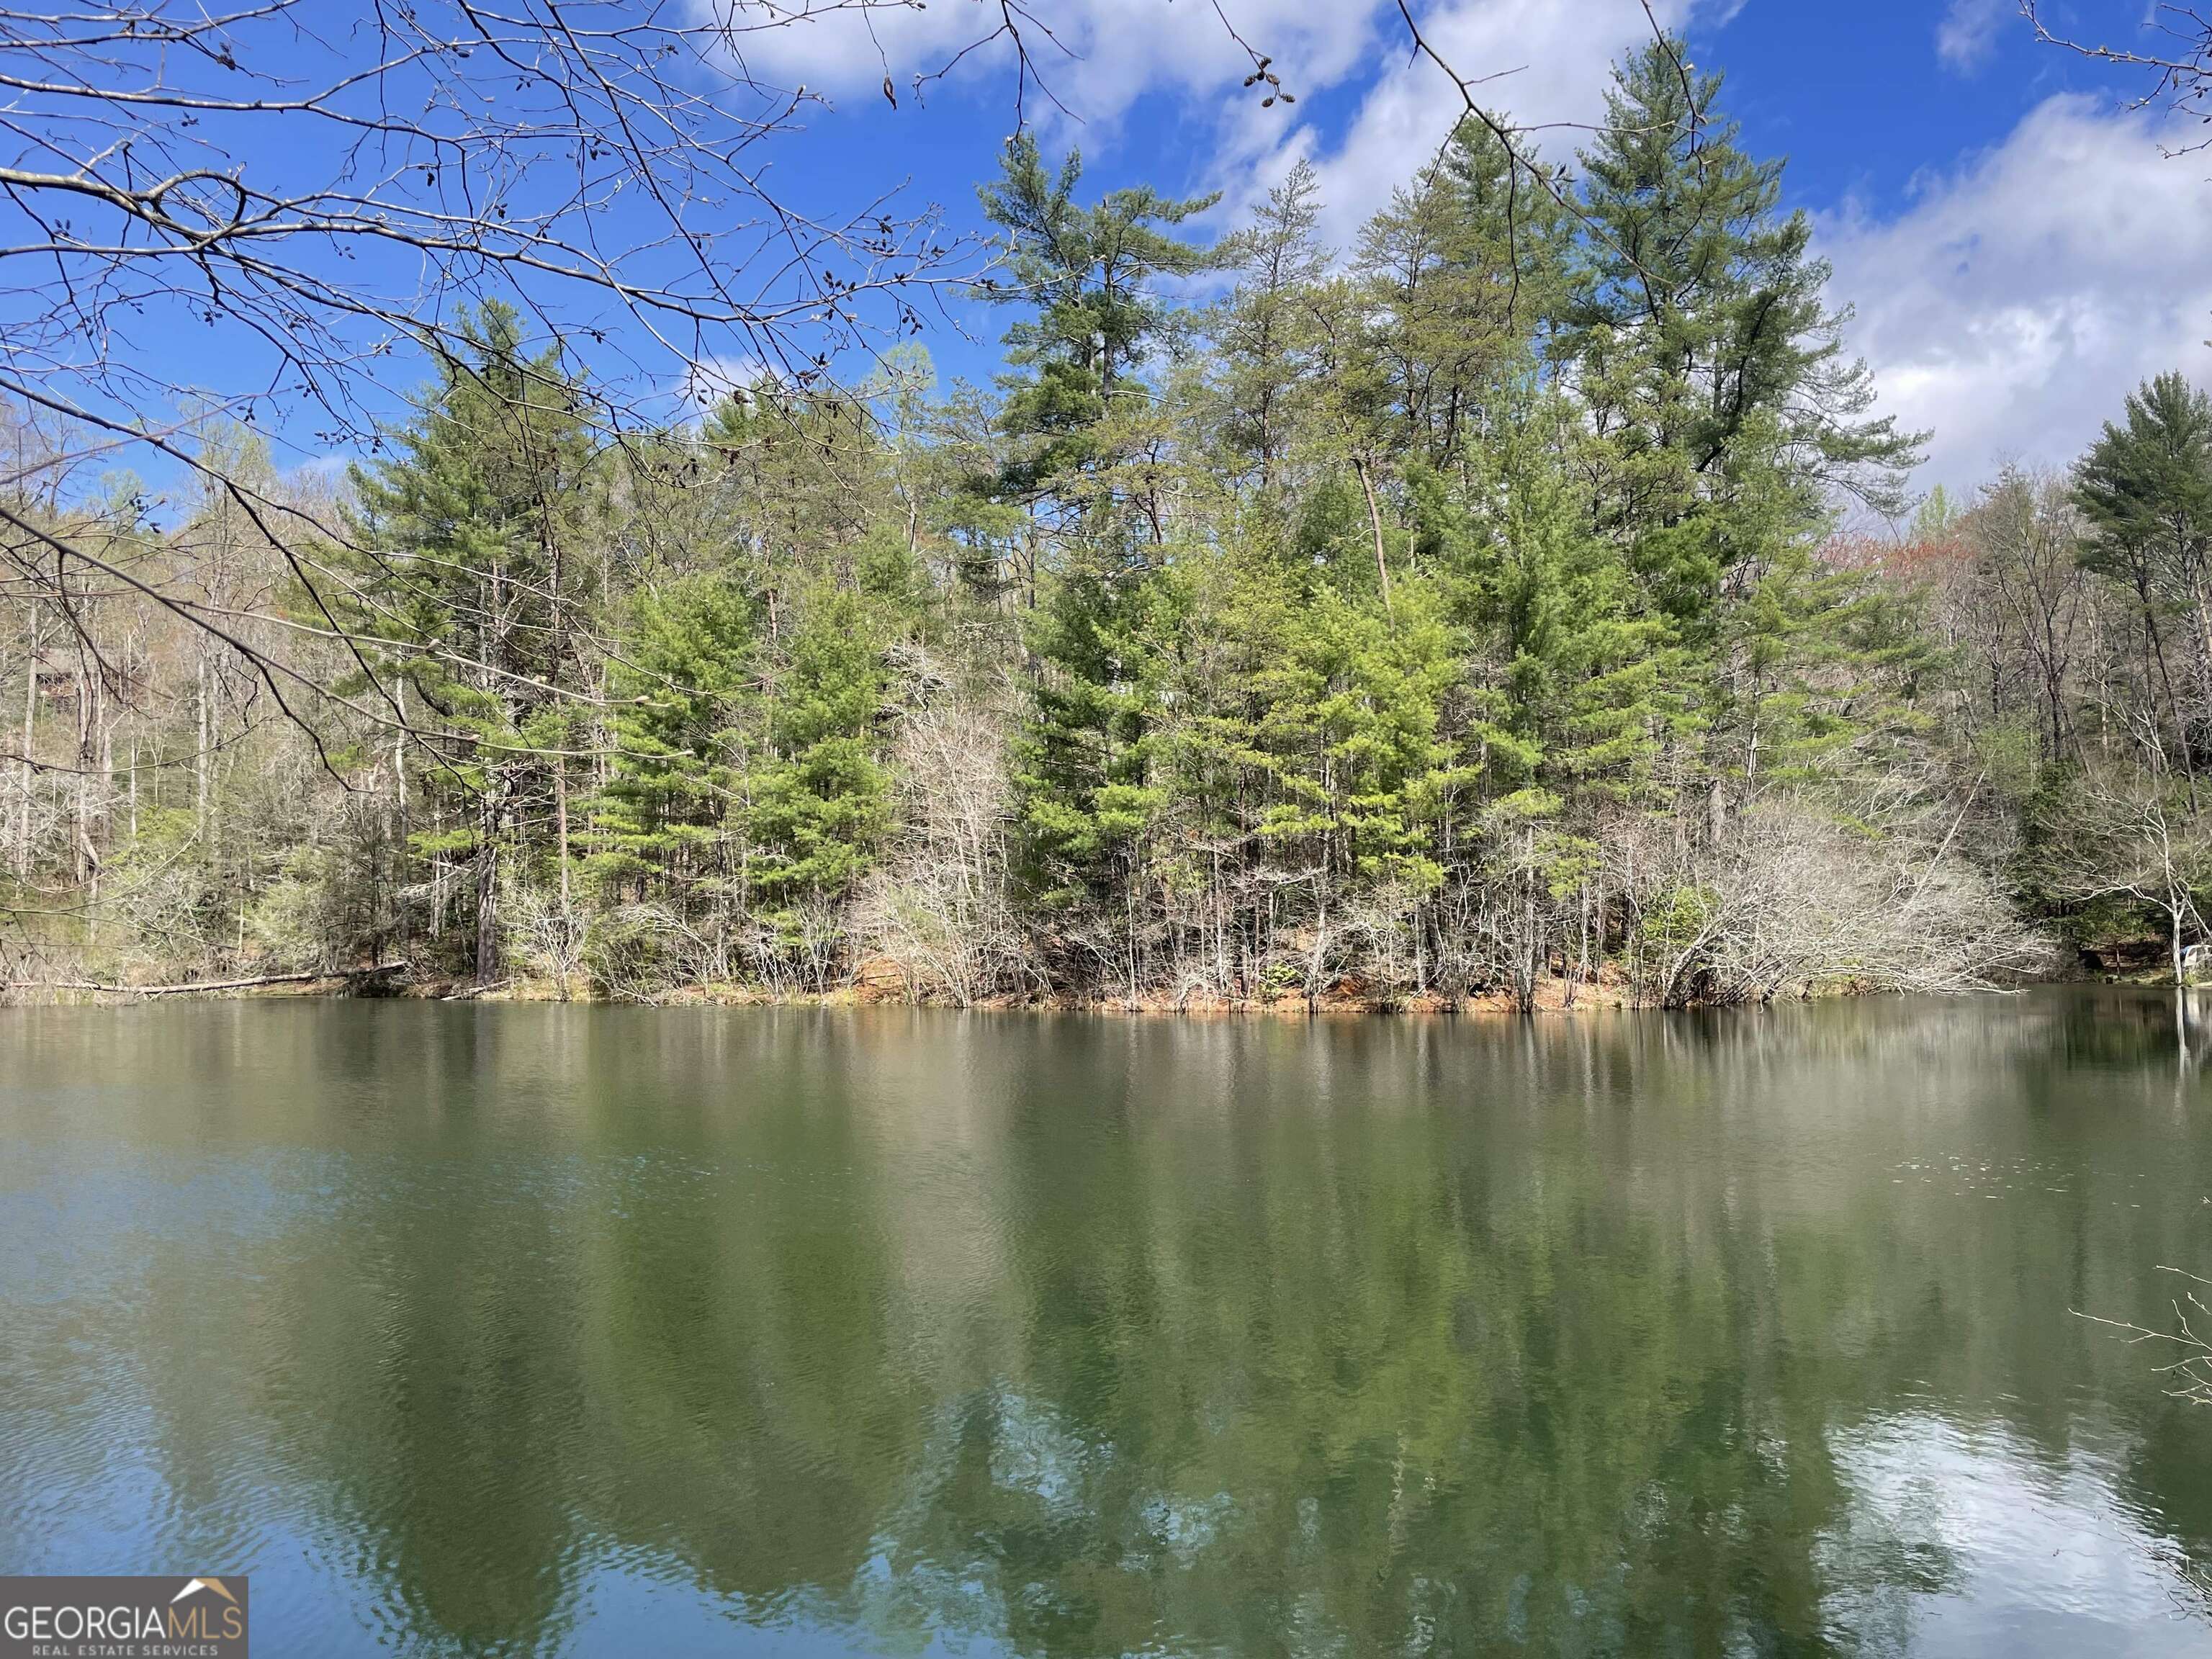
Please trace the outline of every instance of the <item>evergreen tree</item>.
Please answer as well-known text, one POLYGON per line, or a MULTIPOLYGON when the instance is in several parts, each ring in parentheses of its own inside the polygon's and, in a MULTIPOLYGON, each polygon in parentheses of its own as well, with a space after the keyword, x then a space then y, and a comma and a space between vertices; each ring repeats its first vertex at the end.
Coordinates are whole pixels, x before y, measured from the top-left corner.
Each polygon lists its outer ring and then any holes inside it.
MULTIPOLYGON (((1894 505, 1917 440, 1870 412, 1875 397, 1865 365, 1844 356, 1839 331, 1850 314, 1828 311, 1823 296, 1831 270, 1809 253, 1810 220, 1779 212, 1782 162, 1753 161, 1739 145, 1739 128, 1718 109, 1722 76, 1686 71, 1686 48, 1674 40, 1650 44, 1616 70, 1604 126, 1582 159, 1584 226, 1565 313, 1562 348, 1577 364, 1596 428, 1617 452, 1615 523, 1677 525, 1702 506, 1728 507, 1761 486, 1757 473, 1779 473, 1801 523, 1820 517, 1827 489, 1843 489, 1882 506, 1894 505)), ((1724 514, 1711 524, 1724 561, 1745 553, 1724 514)))
MULTIPOLYGON (((1912 550, 1832 539, 1846 494, 1891 506, 1912 443, 1874 412, 1865 370, 1844 358, 1808 228, 1672 42, 1624 64, 1570 210, 1475 119, 1367 217, 1343 262, 1322 247, 1316 176, 1295 167, 1243 232, 1211 246, 1193 228, 1207 205, 1140 187, 1085 197, 1079 158, 1054 167, 1021 136, 981 197, 1005 254, 979 292, 1009 308, 1004 376, 941 392, 918 344, 895 349, 848 395, 808 374, 722 387, 696 420, 595 444, 560 362, 496 305, 473 318, 384 460, 363 470, 328 614, 294 591, 338 696, 328 763, 374 802, 265 787, 252 683, 219 652, 200 659, 206 683, 134 694, 154 629, 116 629, 130 596, 65 588, 15 633, 24 764, 6 823, 19 879, 161 871, 177 837, 224 848, 173 908, 199 934, 238 915, 267 939, 316 933, 302 960, 353 953, 378 892, 431 896, 434 925, 474 915, 474 971, 568 978, 580 965, 623 995, 727 973, 733 940, 772 988, 817 989, 880 957, 906 985, 1127 996, 1494 990, 1527 1006, 1627 961, 1647 995, 1741 997, 1917 956, 1886 914, 1881 949, 1767 946, 1838 893, 1909 896, 1910 928, 1977 891, 2021 823, 2051 840, 2072 799, 2102 800, 2110 856, 2195 807, 2194 762, 2212 748, 2212 409, 2176 376, 2146 386, 2063 489, 2040 490, 2032 550, 1999 546, 1988 503, 1955 527, 1931 501, 1912 550), (2074 634, 2033 638, 2007 596, 2054 574, 2074 634), (2049 753, 1980 785, 2032 691, 2049 753), (136 854, 118 850, 110 740, 132 744, 128 822, 149 826, 136 854), (568 890, 572 769, 591 880, 580 908, 568 890), (1202 312, 1181 308, 1177 284, 1233 266, 1234 288, 1202 312), (194 757, 192 811, 173 799, 178 744, 194 757), (395 845, 431 868, 391 872, 395 845)), ((216 500, 160 549, 215 615, 247 608, 283 555, 223 568, 249 540, 216 500)), ((2045 881, 2038 903, 2126 921, 2151 890, 2133 878, 2093 898, 2045 881)))
POLYGON ((1190 276, 1219 261, 1217 250, 1173 236, 1171 230, 1213 205, 1218 194, 1175 201, 1146 186, 1115 190, 1088 208, 1073 200, 1083 168, 1079 155, 1071 152, 1055 174, 1046 170, 1033 137, 1024 131, 1007 142, 1000 179, 979 191, 986 218, 1004 234, 1009 278, 986 285, 988 298, 1035 307, 1035 317, 1015 323, 1006 336, 1009 366, 1036 371, 1008 416, 1010 426, 1091 425, 1097 416, 1084 414, 1110 398, 1145 362, 1170 323, 1171 313, 1157 289, 1161 276, 1190 276))
POLYGON ((1273 495, 1294 440, 1302 382, 1308 373, 1304 296, 1325 274, 1328 256, 1316 237, 1320 212, 1317 179, 1311 164, 1302 159, 1255 213, 1252 223, 1230 246, 1239 261, 1240 278, 1215 322, 1219 364, 1218 392, 1224 408, 1219 441, 1239 464, 1255 468, 1255 481, 1263 497, 1273 495))
POLYGON ((482 983, 495 976, 501 850, 510 837, 552 820, 558 880, 566 887, 568 847, 567 755, 582 726, 564 692, 574 685, 577 616, 588 594, 590 570, 572 548, 593 453, 575 392, 554 347, 528 356, 518 313, 493 301, 463 325, 470 353, 439 356, 435 380, 410 426, 392 435, 396 458, 354 470, 356 600, 348 623, 356 633, 389 642, 372 672, 397 717, 411 705, 453 735, 416 763, 434 811, 432 825, 414 831, 416 850, 435 856, 465 854, 475 869, 475 973, 482 983))
MULTIPOLYGON (((2109 422, 2076 470, 2075 499, 2090 527, 2081 553, 2088 568, 2124 583, 2136 598, 2154 659, 2164 670, 2165 651, 2160 627, 2163 617, 2184 617, 2194 669, 2195 708, 2187 720, 2174 708, 2185 765, 2206 747, 2212 718, 2212 400, 2177 373, 2168 373, 2142 385, 2125 400, 2124 425, 2109 422)), ((2161 687, 2171 705, 2176 697, 2169 674, 2161 687)))
POLYGON ((1015 450, 999 482, 1002 495, 1031 507, 1056 532, 1054 556, 1028 644, 1035 665, 1031 716, 1016 746, 1016 784, 1020 803, 1020 867, 1038 904, 1097 960, 1122 962, 1135 981, 1144 948, 1136 921, 1143 831, 1158 798, 1148 777, 1147 670, 1140 648, 1166 528, 1158 508, 1158 434, 1149 430, 1152 394, 1133 374, 1176 330, 1176 314, 1157 289, 1161 277, 1188 276, 1217 262, 1217 252, 1170 234, 1215 198, 1172 201, 1146 187, 1114 191, 1090 207, 1075 202, 1079 157, 1048 174, 1025 134, 1008 143, 1000 182, 981 192, 987 216, 1005 232, 1012 283, 990 290, 995 299, 1034 308, 1009 328, 1003 426, 1015 450))
POLYGON ((1588 505, 1572 480, 1565 451, 1574 417, 1556 394, 1525 382, 1498 400, 1490 422, 1493 437, 1478 470, 1478 497, 1495 505, 1475 518, 1479 548, 1465 563, 1474 581, 1470 606, 1481 653, 1504 668, 1497 726, 1513 740, 1501 744, 1496 769, 1501 787, 1530 792, 1515 811, 1547 817, 1570 807, 1594 809, 1601 803, 1649 802, 1656 757, 1667 742, 1692 738, 1698 726, 1694 682, 1668 617, 1644 605, 1632 571, 1617 544, 1592 532, 1588 505))
POLYGON ((1297 610, 1286 635, 1287 657, 1261 678, 1266 711, 1258 724, 1255 749, 1275 787, 1258 828, 1286 853, 1311 889, 1312 922, 1302 981, 1310 1002, 1328 989, 1331 958, 1355 925, 1412 927, 1418 955, 1418 923, 1412 914, 1442 885, 1443 829, 1454 796, 1475 776, 1451 732, 1447 707, 1463 681, 1464 660, 1431 585, 1416 580, 1402 586, 1392 613, 1322 585, 1297 610), (1346 914, 1355 901, 1370 895, 1376 902, 1363 919, 1346 914))
POLYGON ((1135 936, 1134 909, 1146 830, 1162 797, 1152 780, 1150 726, 1156 688, 1144 643, 1147 586, 1074 570, 1058 579, 1030 631, 1030 647, 1042 668, 1033 686, 1031 713, 1015 744, 1014 781, 1020 805, 1019 870, 1031 901, 1060 933, 1061 951, 1078 950, 1127 967, 1133 982, 1141 972, 1142 942, 1135 936), (1091 923, 1103 917, 1114 943, 1103 945, 1091 923))
POLYGON ((1488 436, 1475 428, 1496 388, 1547 344, 1565 301, 1571 225, 1555 198, 1530 180, 1489 127, 1470 116, 1462 122, 1437 159, 1367 223, 1362 235, 1357 269, 1364 299, 1378 319, 1372 336, 1402 422, 1401 446, 1435 466, 1450 467, 1469 440, 1488 436))
POLYGON ((765 914, 777 949, 799 952, 817 989, 839 942, 832 917, 868 867, 890 824, 889 783, 878 757, 877 724, 887 697, 880 624, 864 599, 847 589, 823 586, 805 593, 769 690, 768 749, 745 781, 744 826, 750 850, 749 885, 765 914))
POLYGON ((699 573, 639 593, 628 619, 622 659, 611 665, 608 689, 614 703, 609 776, 594 805, 592 872, 617 893, 664 893, 683 908, 702 888, 710 895, 727 890, 733 876, 728 826, 747 748, 744 727, 757 686, 754 605, 724 578, 699 573))

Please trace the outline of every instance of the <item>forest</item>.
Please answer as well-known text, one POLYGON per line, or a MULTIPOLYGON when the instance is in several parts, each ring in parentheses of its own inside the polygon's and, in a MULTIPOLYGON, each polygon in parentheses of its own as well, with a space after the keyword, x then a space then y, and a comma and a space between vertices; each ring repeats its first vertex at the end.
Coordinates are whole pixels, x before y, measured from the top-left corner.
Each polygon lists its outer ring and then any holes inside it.
POLYGON ((12 994, 383 969, 383 986, 567 999, 851 995, 956 1005, 1040 1000, 1142 1007, 1724 1005, 1844 991, 1970 990, 2094 968, 2192 974, 2211 877, 2212 400, 2177 374, 2143 385, 2068 473, 2006 469, 1969 495, 1910 491, 1922 437, 1882 416, 1803 215, 1784 210, 1782 164, 1747 153, 1714 76, 1659 39, 1619 65, 1607 120, 1566 167, 1531 170, 1475 115, 1341 247, 1323 245, 1316 178, 1300 166, 1225 234, 1211 199, 1086 187, 1080 163, 1018 133, 980 195, 996 253, 970 289, 1005 319, 1001 371, 988 386, 940 381, 921 337, 882 350, 846 386, 769 367, 732 372, 684 418, 618 430, 602 419, 578 353, 526 304, 487 297, 432 344, 416 402, 350 468, 280 473, 252 425, 213 410, 186 427, 205 484, 155 494, 48 407, 7 402, 0 603, 0 963, 12 994))

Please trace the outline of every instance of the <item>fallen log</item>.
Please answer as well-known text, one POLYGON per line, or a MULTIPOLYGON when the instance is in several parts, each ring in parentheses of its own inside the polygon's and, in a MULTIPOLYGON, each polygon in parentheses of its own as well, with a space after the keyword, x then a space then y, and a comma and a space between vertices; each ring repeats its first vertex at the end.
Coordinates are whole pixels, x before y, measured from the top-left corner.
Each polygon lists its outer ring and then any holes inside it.
POLYGON ((250 976, 218 981, 189 981, 160 985, 111 984, 86 980, 10 981, 3 982, 6 990, 80 990, 103 994, 149 996, 218 991, 277 984, 307 982, 319 980, 372 978, 402 970, 410 964, 404 959, 365 969, 312 971, 250 976))

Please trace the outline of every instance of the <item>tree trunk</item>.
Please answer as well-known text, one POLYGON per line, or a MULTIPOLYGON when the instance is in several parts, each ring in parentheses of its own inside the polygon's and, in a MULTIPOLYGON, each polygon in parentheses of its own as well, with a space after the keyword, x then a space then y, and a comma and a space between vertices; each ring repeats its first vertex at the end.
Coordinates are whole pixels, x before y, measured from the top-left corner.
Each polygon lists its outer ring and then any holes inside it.
POLYGON ((1322 989, 1321 978, 1325 970, 1328 933, 1326 876, 1324 872, 1322 886, 1317 894, 1315 939, 1305 976, 1305 998, 1310 1016, 1316 1011, 1322 989))
POLYGON ((1387 617, 1395 621, 1384 537, 1376 494, 1371 480, 1368 465, 1364 458, 1355 458, 1353 464, 1356 476, 1363 490, 1370 518, 1382 601, 1387 617))
POLYGON ((195 761, 196 830, 198 840, 204 846, 210 832, 210 723, 209 701, 209 670, 204 649, 197 653, 196 695, 198 745, 195 761))
POLYGON ((555 770, 556 818, 561 913, 564 929, 571 910, 570 874, 569 870, 570 847, 568 800, 566 776, 566 757, 556 757, 555 770))
POLYGON ((18 878, 27 878, 30 871, 33 831, 33 814, 36 768, 33 756, 35 717, 41 618, 34 610, 31 618, 21 738, 21 764, 22 791, 16 834, 15 869, 18 878))
POLYGON ((89 831, 91 770, 94 755, 92 740, 93 714, 91 684, 80 644, 76 678, 77 736, 76 759, 76 771, 74 822, 74 878, 82 885, 88 877, 92 847, 89 831))
POLYGON ((2166 700, 2185 778, 2191 812, 2198 809, 2194 764, 2186 721, 2179 708, 2157 628, 2152 599, 2148 587, 2138 582, 2139 596, 2142 604, 2145 626, 2166 700))
POLYGON ((492 983, 497 962, 496 906, 497 862, 497 805, 489 783, 482 799, 477 861, 477 933, 475 969, 476 982, 481 987, 492 983))
POLYGON ((405 892, 410 853, 411 826, 405 769, 407 728, 404 702, 405 680, 403 675, 395 682, 394 705, 399 725, 394 735, 393 750, 395 825, 395 893, 394 906, 396 931, 404 950, 410 943, 410 931, 405 892))

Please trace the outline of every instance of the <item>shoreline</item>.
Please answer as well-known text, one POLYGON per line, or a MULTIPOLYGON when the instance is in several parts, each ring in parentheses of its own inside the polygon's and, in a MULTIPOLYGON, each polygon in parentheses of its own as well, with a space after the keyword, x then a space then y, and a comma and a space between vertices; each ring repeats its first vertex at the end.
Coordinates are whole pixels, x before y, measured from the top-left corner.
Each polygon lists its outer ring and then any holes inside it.
MULTIPOLYGON (((113 1007, 160 1000, 341 1000, 499 1003, 641 1007, 908 1008, 958 1012, 1083 1013, 1194 1019, 1518 1016, 1522 1012, 1510 993, 1452 997, 1436 994, 1382 998, 1356 991, 1334 990, 1310 1004, 1302 994, 1251 1000, 1150 994, 1137 997, 998 996, 968 1002, 913 998, 880 986, 849 985, 823 992, 786 994, 738 984, 689 985, 653 999, 620 999, 540 979, 505 981, 485 988, 450 979, 392 980, 386 970, 299 973, 194 982, 16 981, 8 986, 0 1007, 113 1007)), ((1577 983, 1570 1000, 1565 979, 1553 978, 1541 986, 1532 1014, 1696 1012, 1745 1005, 1705 1004, 1672 1010, 1634 1000, 1618 980, 1577 983)), ((2057 975, 1990 990, 2025 990, 2045 985, 2092 984, 2174 988, 2163 976, 2106 972, 2057 975)), ((1839 985, 1771 1000, 1766 1006, 1831 1000, 1877 994, 1850 985, 1839 985)))

